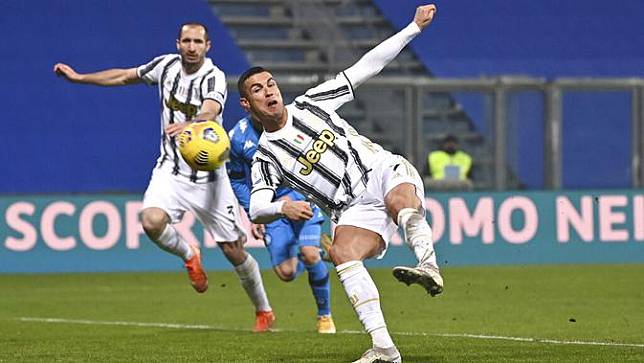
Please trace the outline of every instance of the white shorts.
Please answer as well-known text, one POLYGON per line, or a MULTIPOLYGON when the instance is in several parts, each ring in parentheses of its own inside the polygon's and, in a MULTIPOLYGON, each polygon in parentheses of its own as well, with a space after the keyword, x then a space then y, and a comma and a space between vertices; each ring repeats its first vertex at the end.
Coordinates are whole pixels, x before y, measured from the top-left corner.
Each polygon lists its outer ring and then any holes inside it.
POLYGON ((172 168, 168 164, 153 170, 150 182, 144 196, 143 209, 153 207, 163 209, 169 216, 173 224, 181 221, 186 211, 191 211, 204 227, 217 242, 233 242, 245 235, 242 225, 239 205, 231 186, 225 167, 217 168, 214 182, 204 183, 193 183, 184 176, 176 176, 171 173, 172 168))
POLYGON ((406 159, 401 156, 386 152, 381 162, 374 166, 369 174, 369 179, 366 190, 359 196, 353 200, 347 209, 343 211, 338 220, 337 225, 348 225, 363 228, 378 233, 384 240, 387 246, 390 239, 397 229, 397 225, 388 213, 385 204, 385 195, 395 187, 404 183, 412 183, 416 188, 416 193, 421 202, 424 211, 425 205, 425 199, 423 182, 418 172, 406 159))

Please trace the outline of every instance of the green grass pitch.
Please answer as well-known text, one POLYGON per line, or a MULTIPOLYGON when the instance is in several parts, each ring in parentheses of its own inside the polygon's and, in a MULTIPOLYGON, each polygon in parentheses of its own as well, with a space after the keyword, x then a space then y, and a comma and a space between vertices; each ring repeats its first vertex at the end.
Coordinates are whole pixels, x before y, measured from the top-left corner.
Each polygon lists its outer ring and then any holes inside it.
MULTIPOLYGON (((193 292, 184 273, 125 273, 26 275, 0 275, 0 362, 349 362, 359 357, 370 344, 370 338, 364 334, 336 276, 332 274, 332 308, 339 334, 322 336, 315 333, 315 309, 305 276, 289 284, 278 281, 271 271, 264 271, 265 285, 277 317, 275 333, 255 334, 250 332, 254 317, 253 310, 234 274, 230 272, 210 272, 210 288, 203 296, 193 292)), ((417 286, 407 287, 394 280, 389 269, 371 270, 381 295, 381 302, 390 331, 406 362, 644 362, 644 265, 579 265, 572 266, 456 267, 444 268, 446 288, 442 297, 430 298, 417 286)))

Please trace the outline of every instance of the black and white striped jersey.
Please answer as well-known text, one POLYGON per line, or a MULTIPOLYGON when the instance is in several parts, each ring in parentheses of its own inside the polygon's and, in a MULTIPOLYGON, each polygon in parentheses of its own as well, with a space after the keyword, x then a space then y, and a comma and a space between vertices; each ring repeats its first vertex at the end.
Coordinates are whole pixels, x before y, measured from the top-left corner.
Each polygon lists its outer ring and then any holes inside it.
MULTIPOLYGON (((157 168, 167 164, 171 165, 173 174, 183 176, 196 183, 202 183, 215 180, 215 172, 198 171, 194 170, 183 160, 178 149, 178 140, 174 137, 170 138, 164 133, 165 126, 174 123, 190 120, 199 113, 204 100, 211 99, 219 103, 223 109, 227 95, 225 77, 224 73, 207 58, 201 68, 193 74, 185 74, 182 68, 180 54, 167 54, 155 58, 147 64, 142 65, 137 68, 137 74, 146 84, 158 85, 159 95, 161 106, 161 130, 160 155, 157 161, 157 168)), ((215 121, 222 123, 222 116, 220 112, 215 121)))
POLYGON ((333 216, 344 209, 351 201, 365 191, 371 166, 375 163, 382 148, 361 135, 334 111, 354 98, 352 85, 344 73, 340 73, 336 78, 310 89, 287 106, 288 118, 285 126, 274 132, 264 132, 260 138, 252 169, 253 192, 264 189, 274 190, 281 185, 287 185, 299 191, 329 214, 333 216))

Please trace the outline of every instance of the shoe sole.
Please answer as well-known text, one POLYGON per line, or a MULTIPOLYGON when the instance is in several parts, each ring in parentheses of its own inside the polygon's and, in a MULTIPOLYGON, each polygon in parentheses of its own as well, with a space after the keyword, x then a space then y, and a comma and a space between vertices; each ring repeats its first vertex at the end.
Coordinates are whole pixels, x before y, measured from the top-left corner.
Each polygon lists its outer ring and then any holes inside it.
POLYGON ((417 284, 421 285, 431 296, 435 296, 441 294, 443 291, 443 286, 439 285, 431 276, 423 273, 419 273, 416 269, 407 267, 395 267, 393 270, 393 274, 396 279, 401 282, 405 283, 406 285, 417 284))
MULTIPOLYGON (((377 358, 374 360, 370 362, 372 363, 400 363, 402 362, 402 358, 399 356, 395 358, 391 358, 391 360, 386 360, 381 358, 377 358)), ((353 363, 361 361, 359 360, 355 361, 353 363)))
POLYGON ((317 332, 320 334, 336 334, 336 328, 334 327, 335 328, 330 328, 320 329, 318 328, 317 332))
POLYGON ((400 358, 396 358, 393 360, 389 360, 377 359, 371 363, 400 363, 402 360, 400 358))
POLYGON ((318 330, 318 333, 321 334, 336 334, 336 331, 334 330, 323 330, 325 331, 318 330))

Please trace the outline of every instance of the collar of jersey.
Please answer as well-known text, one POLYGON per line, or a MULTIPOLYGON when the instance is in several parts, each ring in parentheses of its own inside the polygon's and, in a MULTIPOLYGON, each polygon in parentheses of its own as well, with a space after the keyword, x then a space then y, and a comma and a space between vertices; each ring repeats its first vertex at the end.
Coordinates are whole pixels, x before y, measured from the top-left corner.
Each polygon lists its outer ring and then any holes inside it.
POLYGON ((284 135, 288 132, 287 129, 292 125, 293 121, 293 115, 291 111, 288 106, 284 109, 287 113, 287 118, 286 122, 284 126, 278 130, 272 132, 264 131, 263 134, 265 134, 268 139, 278 139, 286 137, 284 135))
POLYGON ((205 70, 213 67, 213 64, 210 58, 205 58, 204 62, 198 71, 194 73, 190 74, 186 74, 183 69, 183 66, 181 69, 181 73, 183 78, 189 80, 190 80, 194 78, 202 76, 205 70))

